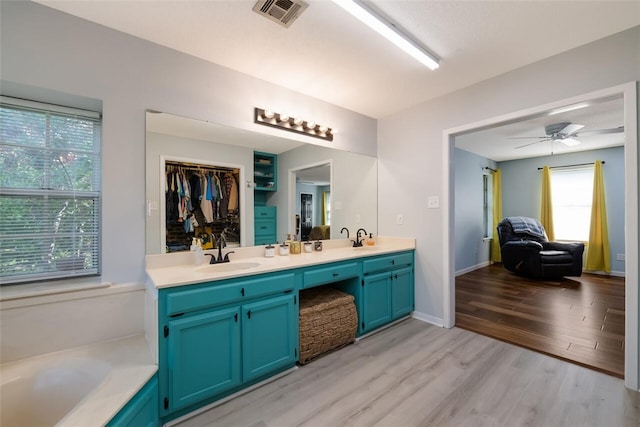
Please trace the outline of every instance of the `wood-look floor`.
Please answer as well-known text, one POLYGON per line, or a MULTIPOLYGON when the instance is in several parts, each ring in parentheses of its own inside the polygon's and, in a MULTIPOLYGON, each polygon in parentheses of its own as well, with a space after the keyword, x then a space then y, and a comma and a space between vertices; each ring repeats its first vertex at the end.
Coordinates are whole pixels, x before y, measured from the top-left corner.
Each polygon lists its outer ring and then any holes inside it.
POLYGON ((318 359, 281 378, 182 422, 180 427, 250 427, 266 426, 281 427, 298 426, 321 427, 356 426, 403 427, 423 426, 480 427, 546 426, 550 427, 575 426, 637 427, 640 416, 640 393, 628 390, 620 379, 532 351, 458 328, 446 329, 430 325, 414 319, 409 319, 318 359))
POLYGON ((625 295, 624 278, 585 274, 578 278, 543 281, 519 277, 504 269, 500 263, 456 277, 456 326, 573 362, 622 378, 624 374, 624 325, 625 295))

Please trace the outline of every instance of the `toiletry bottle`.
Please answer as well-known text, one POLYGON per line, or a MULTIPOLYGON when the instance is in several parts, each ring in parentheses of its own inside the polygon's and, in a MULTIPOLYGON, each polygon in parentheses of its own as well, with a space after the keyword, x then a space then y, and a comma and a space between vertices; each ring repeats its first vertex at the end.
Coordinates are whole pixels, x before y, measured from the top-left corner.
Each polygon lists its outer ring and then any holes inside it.
POLYGON ((369 233, 369 236, 366 241, 366 245, 369 246, 375 246, 376 242, 377 241, 373 238, 372 233, 369 233))
POLYGON ((195 264, 197 265, 201 265, 204 261, 204 252, 202 247, 202 243, 201 239, 197 239, 196 241, 195 260, 195 264))
POLYGON ((279 247, 279 255, 284 256, 290 255, 289 254, 289 245, 286 244, 286 242, 283 242, 279 247))
POLYGON ((268 244, 265 248, 265 257, 269 258, 274 257, 275 253, 275 248, 272 244, 268 244))
POLYGON ((313 245, 311 242, 307 241, 303 244, 304 248, 304 252, 307 253, 311 253, 313 249, 313 245))
POLYGON ((300 254, 301 252, 301 244, 297 239, 297 235, 294 235, 293 239, 290 244, 290 253, 293 254, 300 254))

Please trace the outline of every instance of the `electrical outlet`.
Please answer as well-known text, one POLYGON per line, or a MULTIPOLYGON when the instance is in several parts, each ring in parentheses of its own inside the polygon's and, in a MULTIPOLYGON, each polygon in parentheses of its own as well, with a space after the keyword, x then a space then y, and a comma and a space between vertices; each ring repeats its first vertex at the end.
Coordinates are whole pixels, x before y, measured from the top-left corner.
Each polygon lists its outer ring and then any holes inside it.
POLYGON ((616 256, 617 261, 625 261, 625 254, 617 254, 617 258, 616 256))
POLYGON ((361 221, 361 216, 360 214, 356 214, 355 217, 355 221, 356 223, 360 223, 361 221))
POLYGON ((397 214, 397 223, 398 225, 402 225, 404 221, 403 216, 402 214, 397 214))

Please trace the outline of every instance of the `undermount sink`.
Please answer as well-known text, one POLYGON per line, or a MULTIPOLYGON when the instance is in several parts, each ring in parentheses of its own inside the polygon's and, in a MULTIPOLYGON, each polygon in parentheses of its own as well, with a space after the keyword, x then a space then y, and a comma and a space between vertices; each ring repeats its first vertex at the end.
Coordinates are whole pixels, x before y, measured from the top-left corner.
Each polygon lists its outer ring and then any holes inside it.
POLYGON ((378 246, 369 246, 366 245, 364 246, 355 247, 352 249, 356 250, 361 251, 375 251, 380 249, 380 247, 378 246))
POLYGON ((196 269, 198 272, 205 273, 228 272, 243 270, 254 268, 260 266, 260 263, 256 262, 235 262, 231 262, 215 264, 210 264, 199 267, 196 269))

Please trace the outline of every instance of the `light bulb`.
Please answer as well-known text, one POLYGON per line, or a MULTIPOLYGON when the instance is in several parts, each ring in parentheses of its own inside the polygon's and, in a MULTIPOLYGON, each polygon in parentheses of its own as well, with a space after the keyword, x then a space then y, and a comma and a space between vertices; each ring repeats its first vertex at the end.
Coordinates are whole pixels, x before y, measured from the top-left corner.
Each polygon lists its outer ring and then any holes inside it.
POLYGON ((268 119, 272 119, 274 117, 275 113, 271 110, 264 110, 263 115, 264 118, 268 119))
POLYGON ((310 130, 312 130, 316 127, 316 123, 313 121, 307 121, 305 127, 310 130))
POLYGON ((284 113, 280 113, 279 115, 279 119, 277 119, 281 122, 288 122, 289 120, 289 115, 288 115, 284 113))

